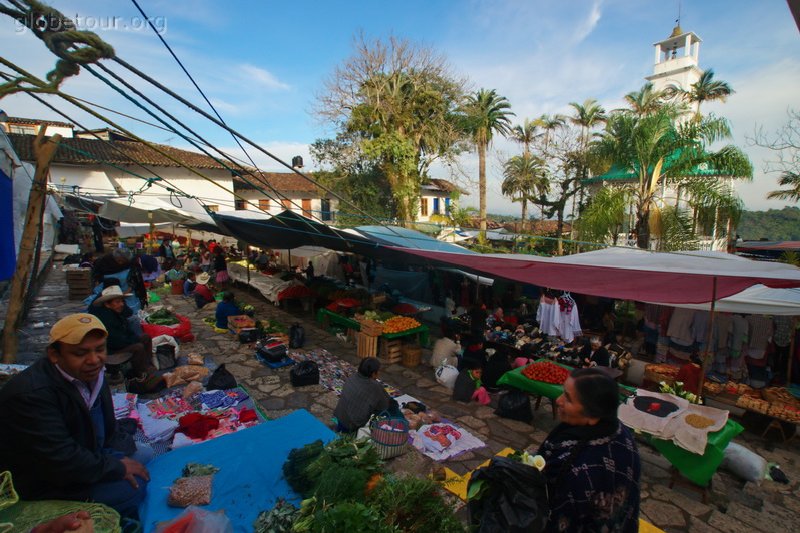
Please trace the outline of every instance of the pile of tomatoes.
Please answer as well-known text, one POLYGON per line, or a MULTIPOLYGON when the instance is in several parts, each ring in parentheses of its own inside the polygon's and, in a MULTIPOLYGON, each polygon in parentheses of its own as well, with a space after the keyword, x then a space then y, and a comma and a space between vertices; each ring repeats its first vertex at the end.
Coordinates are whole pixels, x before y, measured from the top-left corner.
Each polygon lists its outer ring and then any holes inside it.
POLYGON ((529 365, 522 371, 523 375, 532 380, 553 384, 562 385, 567 379, 569 375, 569 370, 550 362, 537 362, 529 365))

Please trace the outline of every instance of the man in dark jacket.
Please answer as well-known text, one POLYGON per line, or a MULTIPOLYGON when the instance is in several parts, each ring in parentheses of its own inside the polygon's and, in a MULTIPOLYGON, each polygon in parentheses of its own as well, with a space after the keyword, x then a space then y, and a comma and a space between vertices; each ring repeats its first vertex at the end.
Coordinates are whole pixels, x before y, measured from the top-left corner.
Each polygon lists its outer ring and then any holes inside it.
POLYGON ((61 319, 51 328, 47 355, 10 380, 0 391, 0 472, 9 469, 21 500, 59 499, 76 501, 89 500, 108 505, 126 516, 133 516, 145 494, 149 473, 140 461, 125 456, 125 452, 136 455, 131 437, 118 430, 110 390, 104 379, 107 333, 102 323, 92 315, 80 312, 61 319))
POLYGON ((152 340, 150 336, 145 334, 137 336, 133 331, 124 312, 125 308, 124 295, 119 286, 111 286, 104 289, 101 294, 92 304, 89 309, 92 314, 99 318, 108 333, 107 338, 107 348, 110 353, 128 352, 132 354, 131 362, 134 372, 138 377, 145 373, 151 373, 154 369, 152 362, 152 340))

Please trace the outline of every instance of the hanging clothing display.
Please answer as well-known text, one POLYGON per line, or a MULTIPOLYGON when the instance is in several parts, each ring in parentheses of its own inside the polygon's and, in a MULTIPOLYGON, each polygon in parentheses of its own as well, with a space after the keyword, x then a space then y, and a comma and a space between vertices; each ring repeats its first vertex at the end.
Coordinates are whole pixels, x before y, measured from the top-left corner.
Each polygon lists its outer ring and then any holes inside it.
POLYGON ((667 332, 667 335, 673 343, 683 346, 692 346, 694 343, 694 335, 692 329, 692 324, 695 311, 690 309, 676 308, 672 314, 667 332))
POLYGON ((581 329, 577 304, 569 294, 568 292, 558 298, 556 307, 557 315, 555 321, 555 328, 561 338, 568 343, 572 342, 576 337, 582 333, 581 329))
POLYGON ((555 320, 558 315, 558 306, 556 300, 543 295, 540 299, 536 317, 540 330, 545 334, 551 336, 555 336, 558 334, 555 326, 555 320))
POLYGON ((773 333, 773 321, 768 317, 761 315, 749 315, 747 319, 749 330, 748 334, 749 338, 748 345, 748 351, 747 355, 752 359, 759 360, 764 358, 769 341, 773 333))
POLYGON ((747 345, 748 340, 749 324, 747 320, 743 315, 737 314, 732 317, 729 349, 728 374, 732 379, 737 380, 743 378, 743 368, 742 363, 743 355, 743 351, 747 345))
POLYGON ((712 336, 712 344, 711 349, 714 353, 714 357, 713 370, 724 375, 727 371, 727 362, 729 355, 729 343, 733 326, 733 316, 728 313, 719 313, 715 318, 712 336))

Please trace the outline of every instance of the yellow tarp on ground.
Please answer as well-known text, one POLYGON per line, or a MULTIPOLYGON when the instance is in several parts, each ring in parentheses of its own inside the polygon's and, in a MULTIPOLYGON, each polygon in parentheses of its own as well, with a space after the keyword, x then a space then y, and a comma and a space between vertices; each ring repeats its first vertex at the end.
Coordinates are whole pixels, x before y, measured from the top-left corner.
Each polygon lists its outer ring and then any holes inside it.
MULTIPOLYGON (((473 471, 468 472, 461 476, 457 474, 450 469, 445 467, 445 480, 443 483, 444 488, 459 497, 461 500, 466 501, 467 497, 467 489, 473 471)), ((665 533, 664 531, 641 519, 639 521, 639 533, 665 533)), ((496 456, 506 457, 515 451, 511 448, 507 447, 499 452, 496 456)), ((487 467, 491 460, 487 460, 476 468, 487 467)))
MULTIPOLYGON (((457 474, 450 469, 445 467, 445 480, 443 483, 444 488, 457 496, 466 502, 467 496, 467 488, 473 471, 468 472, 461 476, 457 474)), ((512 448, 508 447, 499 452, 496 456, 505 457, 515 452, 512 448)), ((491 460, 486 460, 484 463, 480 464, 477 468, 487 467, 491 460)))

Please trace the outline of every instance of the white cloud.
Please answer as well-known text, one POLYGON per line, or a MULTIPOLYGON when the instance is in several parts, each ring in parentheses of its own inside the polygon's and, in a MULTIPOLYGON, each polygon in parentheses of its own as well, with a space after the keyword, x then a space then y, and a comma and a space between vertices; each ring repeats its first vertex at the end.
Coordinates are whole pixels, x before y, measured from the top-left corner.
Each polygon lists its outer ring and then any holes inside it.
POLYGON ((572 39, 573 43, 576 44, 581 42, 589 36, 596 27, 600 19, 602 14, 600 6, 600 1, 595 1, 593 4, 589 13, 585 19, 576 29, 572 39))
POLYGON ((248 64, 242 64, 237 67, 247 79, 265 88, 272 90, 287 90, 291 87, 289 85, 280 81, 270 72, 262 68, 248 64))

